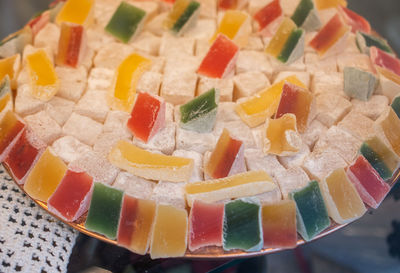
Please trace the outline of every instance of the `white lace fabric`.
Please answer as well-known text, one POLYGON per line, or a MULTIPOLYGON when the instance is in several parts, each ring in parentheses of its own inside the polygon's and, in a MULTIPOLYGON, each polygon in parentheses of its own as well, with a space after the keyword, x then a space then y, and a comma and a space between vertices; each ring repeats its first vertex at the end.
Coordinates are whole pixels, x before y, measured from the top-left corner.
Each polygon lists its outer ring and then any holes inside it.
POLYGON ((0 272, 62 272, 66 272, 70 254, 71 254, 78 232, 65 224, 57 220, 34 203, 29 197, 24 194, 14 182, 0 164, 0 272))

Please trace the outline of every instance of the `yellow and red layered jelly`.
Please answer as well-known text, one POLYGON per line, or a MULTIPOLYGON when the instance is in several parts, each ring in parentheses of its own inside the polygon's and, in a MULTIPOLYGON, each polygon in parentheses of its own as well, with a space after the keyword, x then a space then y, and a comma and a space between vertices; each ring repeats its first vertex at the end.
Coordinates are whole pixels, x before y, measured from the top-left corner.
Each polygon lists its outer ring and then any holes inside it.
POLYGON ((285 82, 277 110, 274 118, 279 118, 287 113, 291 113, 296 116, 296 120, 297 128, 300 133, 304 132, 307 128, 309 120, 309 116, 313 100, 313 96, 311 92, 291 83, 285 82))
POLYGON ((259 28, 259 32, 263 33, 263 34, 268 36, 272 36, 276 30, 280 21, 279 19, 282 18, 283 12, 280 4, 280 0, 273 0, 261 9, 253 16, 254 20, 258 23, 259 28))
POLYGON ((79 64, 82 58, 84 50, 84 26, 68 23, 63 23, 61 26, 61 30, 59 42, 58 47, 58 53, 56 59, 56 64, 60 66, 66 66, 76 68, 79 64))
POLYGON ((323 27, 310 42, 309 45, 316 50, 319 55, 322 56, 342 38, 348 32, 349 28, 342 20, 339 14, 337 14, 331 18, 329 22, 325 25, 323 27))
POLYGON ((24 184, 27 175, 34 165, 40 155, 46 147, 45 143, 38 139, 31 130, 25 129, 19 137, 17 141, 8 154, 4 159, 4 163, 10 171, 15 180, 20 184, 24 184))
POLYGON ((47 203, 49 210, 64 220, 72 222, 76 220, 84 214, 88 209, 93 189, 93 178, 85 172, 77 170, 67 170, 63 178, 54 193, 52 194, 47 203))
POLYGON ((222 246, 223 225, 224 219, 224 203, 207 203, 199 200, 195 200, 192 207, 190 211, 189 220, 189 250, 193 251, 199 248, 207 246, 222 246))
POLYGON ((150 237, 155 215, 156 203, 151 200, 138 199, 125 194, 123 200, 119 224, 117 240, 117 243, 139 254, 143 255, 147 253, 150 242, 150 237))
POLYGON ((134 136, 139 139, 147 143, 157 132, 164 128, 165 124, 165 109, 166 111, 165 101, 160 97, 146 93, 139 92, 136 97, 135 103, 132 110, 130 119, 128 121, 127 126, 134 136))
POLYGON ((188 219, 187 211, 186 210, 167 205, 158 204, 156 209, 155 220, 151 237, 150 255, 152 259, 170 257, 179 257, 184 255, 186 251, 187 245, 188 219))
POLYGON ((264 248, 294 248, 297 244, 296 212, 296 205, 294 201, 289 199, 287 200, 283 200, 276 203, 263 205, 262 208, 262 222, 264 242, 264 248))
POLYGON ((198 68, 197 73, 208 77, 215 78, 222 78, 232 72, 234 68, 235 63, 239 48, 236 44, 223 34, 219 34, 212 45, 198 68))
POLYGON ((348 178, 344 169, 340 168, 330 173, 325 179, 320 182, 321 190, 329 215, 336 223, 343 224, 350 222, 362 216, 366 212, 366 208, 355 187, 348 178))
POLYGON ((0 60, 0 81, 1 81, 8 75, 9 78, 11 82, 11 86, 14 88, 16 84, 16 76, 20 66, 20 56, 21 55, 17 54, 10 57, 6 58, 0 60))
POLYGON ((347 168, 347 174, 354 185, 363 201, 371 207, 376 209, 382 201, 390 190, 390 186, 384 181, 382 179, 379 174, 369 163, 361 154, 352 165, 347 168))
POLYGON ((265 123, 266 119, 272 117, 275 113, 279 103, 283 88, 286 81, 299 86, 305 89, 305 85, 295 76, 289 76, 281 81, 265 89, 260 91, 254 95, 239 103, 237 103, 235 110, 241 118, 247 125, 251 127, 255 127, 264 123, 265 123))
POLYGON ((48 147, 42 154, 30 172, 26 180, 24 185, 24 189, 27 194, 33 198, 46 203, 50 196, 52 195, 63 178, 67 170, 67 167, 64 162, 51 151, 48 147))
POLYGON ((205 169, 206 173, 213 178, 221 178, 243 172, 247 171, 246 170, 244 158, 244 149, 243 142, 230 136, 228 129, 224 129, 208 162, 205 169))
POLYGON ((114 78, 114 82, 113 86, 110 90, 108 100, 109 105, 112 109, 121 111, 130 112, 132 108, 136 94, 136 86, 141 76, 144 72, 150 68, 151 64, 151 60, 140 55, 135 53, 133 53, 123 60, 117 69, 114 78))
POLYGON ((17 141, 19 136, 23 131, 25 125, 12 111, 8 111, 3 117, 0 122, 0 162, 3 162, 5 158, 17 141))
POLYGON ((400 156, 400 120, 392 108, 388 107, 382 115, 375 121, 376 130, 378 134, 385 142, 389 146, 390 146, 397 155, 400 156))

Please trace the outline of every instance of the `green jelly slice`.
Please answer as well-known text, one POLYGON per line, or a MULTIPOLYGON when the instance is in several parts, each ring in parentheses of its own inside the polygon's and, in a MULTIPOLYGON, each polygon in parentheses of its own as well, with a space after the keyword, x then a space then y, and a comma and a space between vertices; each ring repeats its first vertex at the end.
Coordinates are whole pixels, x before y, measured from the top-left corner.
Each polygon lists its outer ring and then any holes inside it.
POLYGON ((389 53, 393 53, 393 52, 386 40, 376 36, 364 33, 365 32, 357 32, 356 35, 356 42, 357 46, 361 52, 365 54, 369 54, 369 48, 373 46, 374 46, 384 51, 389 53))
POLYGON ((105 28, 106 31, 118 39, 127 44, 133 36, 137 33, 140 28, 140 26, 143 22, 146 15, 145 11, 132 5, 125 2, 121 2, 121 3, 113 15, 111 19, 105 28))
POLYGON ((85 227, 89 230, 102 234, 111 239, 116 239, 117 233, 123 194, 123 192, 119 190, 105 185, 101 183, 95 183, 94 187, 91 201, 87 218, 85 223, 85 227))
POLYGON ((317 181, 310 181, 309 184, 302 188, 294 191, 289 194, 290 198, 294 200, 296 204, 296 212, 297 224, 298 232, 300 233, 304 240, 308 241, 312 239, 330 225, 330 221, 329 219, 327 210, 317 181))
POLYGON ((199 3, 195 1, 191 1, 185 10, 182 14, 174 24, 172 28, 172 31, 178 33, 182 30, 182 29, 189 21, 192 17, 193 16, 195 16, 195 13, 198 9, 199 11, 200 3, 199 3))
POLYGON ((223 248, 226 250, 239 249, 247 251, 257 251, 261 249, 263 245, 263 237, 261 221, 261 207, 259 201, 253 198, 241 198, 225 204, 225 214, 223 232, 223 248))
POLYGON ((383 180, 387 180, 391 178, 398 167, 399 163, 399 159, 378 137, 374 137, 367 140, 362 144, 360 148, 360 152, 364 157, 379 174, 383 180))
POLYGON ((369 72, 353 67, 345 67, 343 71, 344 79, 344 91, 349 97, 358 99, 364 101, 368 101, 377 87, 379 83, 378 78, 373 74, 369 72))
POLYGON ((399 118, 400 118, 400 96, 396 97, 395 97, 391 105, 392 108, 399 118))
POLYGON ((215 124, 218 104, 218 100, 219 92, 214 87, 208 91, 204 93, 190 101, 180 107, 181 120, 180 125, 183 129, 194 131, 201 133, 206 132, 210 132, 213 128, 215 124))
MULTIPOLYGON (((286 63, 292 55, 299 43, 301 43, 304 32, 304 30, 300 29, 297 29, 293 30, 286 42, 281 52, 277 57, 281 62, 286 63)), ((303 49, 304 51, 304 46, 303 49)))
POLYGON ((301 1, 298 5, 294 13, 291 18, 298 27, 302 26, 309 14, 314 8, 314 4, 313 4, 312 0, 301 0, 301 1))

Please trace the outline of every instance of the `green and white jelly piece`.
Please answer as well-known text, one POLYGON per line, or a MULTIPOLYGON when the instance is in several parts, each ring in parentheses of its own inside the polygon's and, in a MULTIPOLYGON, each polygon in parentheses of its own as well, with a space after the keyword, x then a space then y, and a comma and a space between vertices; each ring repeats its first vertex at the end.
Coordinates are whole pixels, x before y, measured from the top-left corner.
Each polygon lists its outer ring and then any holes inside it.
POLYGON ((112 188, 101 183, 95 183, 94 187, 91 201, 87 218, 86 219, 85 226, 88 230, 96 232, 104 235, 109 238, 113 240, 117 237, 118 226, 121 208, 122 204, 123 192, 115 188, 112 188))
POLYGON ((261 206, 259 200, 255 198, 240 198, 225 204, 224 222, 223 233, 223 249, 225 250, 240 249, 246 251, 258 251, 262 249, 263 245, 263 235, 261 217, 261 206))
POLYGON ((349 97, 364 101, 368 101, 376 89, 379 83, 378 78, 373 74, 369 72, 353 67, 345 67, 343 71, 344 77, 344 91, 349 97))
POLYGON ((296 24, 298 27, 302 27, 304 30, 308 31, 312 31, 316 30, 320 28, 322 24, 317 11, 312 0, 302 0, 298 5, 294 13, 291 18, 296 24))
POLYGON ((179 35, 192 26, 197 22, 197 20, 200 10, 200 3, 195 1, 191 1, 185 10, 182 14, 174 24, 171 30, 176 34, 179 35))
POLYGON ((369 55, 370 50, 368 49, 373 46, 374 46, 388 53, 394 54, 393 53, 393 52, 386 40, 382 38, 372 35, 368 34, 358 31, 356 34, 356 43, 361 53, 363 53, 369 55))
POLYGON ((305 39, 305 32, 303 29, 299 28, 294 30, 293 30, 286 42, 281 52, 278 56, 277 59, 283 63, 287 64, 288 65, 294 62, 300 58, 304 55, 305 39))
POLYGON ((116 10, 109 22, 105 28, 105 30, 116 38, 125 43, 127 43, 136 36, 137 33, 139 33, 145 20, 146 14, 144 10, 137 7, 126 2, 122 2, 116 10))
POLYGON ((305 241, 310 241, 329 226, 330 222, 326 206, 323 199, 319 185, 317 181, 310 181, 306 186, 300 189, 294 191, 289 194, 290 198, 295 201, 296 205, 296 209, 297 227, 298 231, 305 241))
POLYGON ((214 127, 216 120, 217 111, 219 98, 219 93, 217 89, 213 88, 208 91, 202 94, 185 104, 180 106, 180 111, 181 117, 180 124, 181 128, 188 130, 193 131, 200 133, 210 132, 214 127))

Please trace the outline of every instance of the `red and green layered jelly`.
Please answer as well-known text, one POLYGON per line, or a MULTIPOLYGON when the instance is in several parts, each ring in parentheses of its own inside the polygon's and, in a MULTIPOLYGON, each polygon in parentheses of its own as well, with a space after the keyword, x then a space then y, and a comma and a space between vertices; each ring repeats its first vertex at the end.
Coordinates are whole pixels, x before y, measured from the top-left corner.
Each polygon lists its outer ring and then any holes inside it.
POLYGON ((113 240, 117 238, 118 225, 119 221, 121 208, 122 204, 123 192, 119 190, 105 185, 100 183, 95 183, 91 200, 88 214, 86 219, 85 226, 88 230, 96 232, 106 236, 108 238, 113 240))
POLYGON ((349 26, 351 26, 352 33, 356 33, 357 31, 361 31, 365 33, 369 33, 371 32, 371 28, 369 23, 366 19, 355 12, 343 6, 339 6, 338 9, 342 17, 349 26))
POLYGON ((207 203, 199 200, 195 200, 190 211, 189 220, 189 250, 193 251, 199 248, 207 246, 222 246, 223 223, 224 221, 224 203, 207 203))
POLYGON ((360 155, 352 165, 347 168, 347 174, 350 179, 355 186, 360 196, 364 202, 373 208, 377 208, 382 201, 390 190, 390 186, 381 178, 379 174, 370 164, 364 156, 360 155))
POLYGON ((47 202, 49 210, 64 220, 72 222, 76 220, 84 214, 88 209, 93 189, 93 178, 85 172, 72 170, 67 170, 67 171, 57 188, 47 202))

